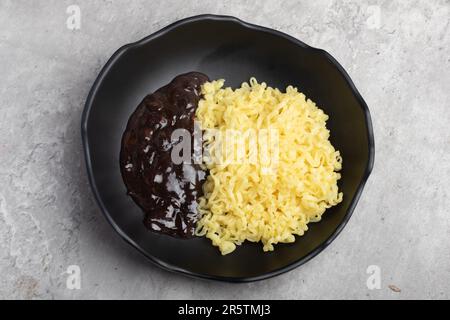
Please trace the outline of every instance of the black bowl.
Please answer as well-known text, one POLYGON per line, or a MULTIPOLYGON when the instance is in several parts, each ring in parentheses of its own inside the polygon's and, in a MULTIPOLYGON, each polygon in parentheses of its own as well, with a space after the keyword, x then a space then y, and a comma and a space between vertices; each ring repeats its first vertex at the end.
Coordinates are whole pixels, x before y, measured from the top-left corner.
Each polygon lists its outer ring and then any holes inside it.
POLYGON ((337 61, 326 52, 309 46, 283 33, 247 23, 233 17, 209 15, 201 15, 179 21, 140 41, 122 47, 112 56, 98 76, 88 97, 82 119, 82 135, 89 178, 94 194, 103 212, 116 231, 129 243, 156 264, 165 269, 196 277, 235 282, 255 281, 271 277, 293 269, 314 257, 335 239, 350 218, 373 166, 374 156, 374 141, 369 111, 367 106, 347 74, 337 61), (344 162, 340 187, 344 194, 343 202, 325 213, 320 223, 310 224, 310 230, 293 244, 277 244, 275 252, 263 253, 261 244, 245 243, 230 255, 221 256, 217 248, 212 246, 208 239, 200 238, 189 240, 177 239, 148 231, 143 225, 143 212, 126 193, 119 167, 119 155, 121 139, 129 117, 146 94, 166 84, 177 75, 191 71, 198 71, 207 74, 211 79, 224 78, 230 86, 237 87, 252 76, 282 90, 288 85, 296 86, 323 109, 330 117, 328 124, 333 145, 341 152, 344 162))

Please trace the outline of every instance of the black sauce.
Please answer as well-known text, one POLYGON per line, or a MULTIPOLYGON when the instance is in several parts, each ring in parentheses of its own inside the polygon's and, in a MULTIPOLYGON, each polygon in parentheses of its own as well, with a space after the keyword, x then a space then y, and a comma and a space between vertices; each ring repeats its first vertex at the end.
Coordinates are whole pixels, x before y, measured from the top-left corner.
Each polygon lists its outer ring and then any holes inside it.
POLYGON ((209 80, 206 75, 196 72, 192 72, 175 77, 171 83, 146 96, 131 116, 128 122, 126 130, 123 135, 120 157, 120 166, 123 178, 129 194, 145 213, 144 223, 147 228, 154 231, 178 237, 188 238, 193 236, 198 217, 197 208, 197 198, 202 195, 202 185, 207 175, 197 164, 191 163, 175 164, 171 158, 172 148, 180 142, 171 140, 172 132, 176 129, 187 129, 193 137, 195 112, 201 97, 201 85, 209 80))

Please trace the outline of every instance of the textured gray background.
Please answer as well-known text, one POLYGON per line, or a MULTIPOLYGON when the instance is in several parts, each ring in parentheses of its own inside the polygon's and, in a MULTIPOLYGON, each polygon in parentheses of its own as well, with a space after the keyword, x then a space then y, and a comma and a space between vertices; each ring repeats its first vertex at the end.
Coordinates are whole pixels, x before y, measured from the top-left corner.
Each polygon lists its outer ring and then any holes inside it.
POLYGON ((36 1, 0 0, 0 298, 279 298, 450 298, 450 184, 449 31, 450 1, 372 1, 362 4, 358 1, 282 1, 231 1, 221 2, 201 0, 166 1, 36 1), (284 31, 312 45, 326 49, 346 68, 368 104, 372 114, 377 149, 375 168, 352 219, 339 237, 321 254, 305 265, 287 274, 259 283, 236 285, 193 280, 163 271, 151 265, 116 235, 101 214, 94 201, 87 182, 80 139, 80 116, 88 91, 100 69, 115 50, 123 44, 137 40, 181 18, 202 13, 230 14, 251 22, 284 31), (65 270, 71 264, 80 265, 82 273, 82 290, 67 290, 65 270), (81 30, 71 32, 66 26, 68 4, 78 4, 83 12, 81 30), (378 265, 381 271, 381 290, 369 290, 366 285, 368 265, 378 265), (380 22, 377 26, 374 6, 380 6, 380 22), (400 288, 399 294, 387 287, 392 284, 400 288))

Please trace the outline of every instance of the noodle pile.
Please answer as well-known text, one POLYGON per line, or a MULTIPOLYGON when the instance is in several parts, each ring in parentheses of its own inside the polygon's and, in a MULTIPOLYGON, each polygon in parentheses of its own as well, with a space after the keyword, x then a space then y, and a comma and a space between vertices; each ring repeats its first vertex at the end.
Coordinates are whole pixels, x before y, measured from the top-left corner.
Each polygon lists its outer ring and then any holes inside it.
POLYGON ((213 245, 218 247, 223 255, 229 254, 245 241, 262 242, 264 251, 272 251, 276 243, 290 243, 295 241, 295 235, 302 236, 308 228, 307 223, 319 221, 326 209, 342 202, 342 194, 338 190, 339 171, 342 166, 342 159, 329 140, 330 134, 326 127, 327 115, 294 87, 288 86, 285 93, 252 79, 237 89, 224 88, 224 79, 205 83, 202 88, 203 98, 200 102, 196 114, 202 130, 205 130, 204 148, 208 150, 210 161, 205 161, 209 175, 203 186, 204 196, 200 199, 198 208, 201 215, 196 232, 197 236, 205 236, 211 240, 213 245), (240 158, 236 161, 217 161, 219 157, 236 151, 236 146, 224 145, 224 139, 206 133, 212 129, 224 134, 227 130, 236 130, 241 133, 241 137, 246 137, 245 132, 260 132, 264 130, 277 133, 277 138, 265 140, 250 140, 242 145, 244 158, 240 158), (269 150, 269 161, 261 159, 262 150, 269 150), (255 160, 255 150, 258 154, 255 160))

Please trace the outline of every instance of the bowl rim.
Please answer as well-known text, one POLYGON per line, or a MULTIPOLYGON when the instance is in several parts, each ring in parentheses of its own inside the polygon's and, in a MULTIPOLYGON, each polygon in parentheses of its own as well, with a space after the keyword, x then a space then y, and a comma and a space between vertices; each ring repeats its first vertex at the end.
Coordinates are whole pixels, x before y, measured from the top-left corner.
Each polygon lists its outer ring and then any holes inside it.
POLYGON ((140 40, 125 45, 119 48, 109 59, 101 70, 93 84, 88 95, 81 118, 81 135, 85 161, 89 183, 94 194, 95 199, 103 214, 114 229, 125 241, 136 249, 154 264, 165 270, 195 278, 237 283, 260 281, 288 272, 304 264, 322 252, 342 231, 351 217, 374 165, 375 150, 374 137, 370 113, 367 105, 348 74, 340 64, 325 50, 312 47, 297 39, 285 33, 269 28, 246 22, 234 16, 207 14, 202 14, 181 19, 140 40), (271 34, 285 39, 305 49, 317 52, 330 62, 343 76, 363 110, 366 124, 368 141, 368 158, 363 177, 360 182, 354 197, 343 219, 331 235, 326 240, 307 255, 285 266, 261 275, 249 277, 227 277, 203 274, 184 269, 165 262, 149 254, 134 241, 114 222, 100 196, 93 174, 88 135, 88 124, 90 112, 93 106, 94 100, 103 80, 117 60, 128 50, 142 46, 170 32, 174 29, 188 24, 203 20, 233 22, 245 28, 271 34))

